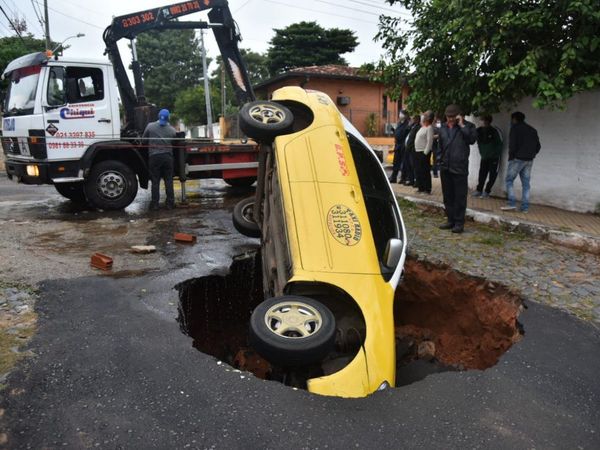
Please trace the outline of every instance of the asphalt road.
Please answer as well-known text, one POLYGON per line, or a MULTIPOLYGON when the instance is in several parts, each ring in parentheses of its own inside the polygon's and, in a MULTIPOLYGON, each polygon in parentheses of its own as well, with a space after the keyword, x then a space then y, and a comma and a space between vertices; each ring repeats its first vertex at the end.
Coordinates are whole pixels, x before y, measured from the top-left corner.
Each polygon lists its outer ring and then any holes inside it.
MULTIPOLYGON (((226 199, 183 219, 201 235, 198 245, 185 251, 184 257, 169 252, 166 264, 155 270, 119 276, 94 275, 41 282, 36 309, 38 313, 38 331, 28 347, 37 355, 24 361, 8 378, 5 389, 0 392, 0 427, 8 437, 7 448, 212 448, 239 449, 290 448, 561 448, 600 448, 600 336, 595 327, 557 310, 528 301, 520 319, 526 335, 502 357, 497 365, 485 371, 446 372, 434 374, 412 384, 355 400, 316 396, 241 373, 192 348, 192 339, 182 334, 175 319, 177 296, 174 285, 184 279, 224 271, 232 256, 255 245, 255 241, 242 239, 235 233, 228 219, 233 200, 225 187, 213 190, 226 199)), ((61 220, 71 220, 68 211, 61 220)))

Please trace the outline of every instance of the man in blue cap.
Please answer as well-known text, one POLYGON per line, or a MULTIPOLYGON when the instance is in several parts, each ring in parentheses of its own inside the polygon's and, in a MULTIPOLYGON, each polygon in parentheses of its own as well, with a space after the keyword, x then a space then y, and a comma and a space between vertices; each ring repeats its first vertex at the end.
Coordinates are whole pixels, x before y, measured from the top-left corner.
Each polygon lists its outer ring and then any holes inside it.
POLYGON ((176 136, 176 131, 169 123, 169 119, 170 113, 168 109, 160 109, 158 116, 158 120, 147 125, 142 137, 148 144, 149 166, 150 176, 152 185, 151 190, 151 199, 150 210, 159 210, 159 201, 160 193, 159 189, 161 177, 164 181, 166 194, 166 205, 167 209, 171 209, 175 208, 173 181, 173 174, 174 162, 171 142, 176 136))

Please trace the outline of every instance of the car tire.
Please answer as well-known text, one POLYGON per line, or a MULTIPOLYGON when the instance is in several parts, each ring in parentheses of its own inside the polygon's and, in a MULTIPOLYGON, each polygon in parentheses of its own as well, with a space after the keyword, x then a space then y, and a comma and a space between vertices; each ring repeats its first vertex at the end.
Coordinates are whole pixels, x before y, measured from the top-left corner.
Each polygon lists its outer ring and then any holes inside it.
POLYGON ((84 186, 86 196, 91 205, 99 209, 106 210, 119 210, 124 208, 131 204, 137 195, 138 185, 136 176, 132 169, 124 163, 116 160, 107 160, 99 163, 93 166, 87 179, 84 186))
POLYGON ((249 187, 256 181, 256 177, 243 177, 241 178, 236 178, 224 179, 224 181, 228 184, 233 187, 249 187))
POLYGON ((242 234, 249 237, 260 238, 261 234, 260 228, 253 218, 253 212, 255 201, 255 197, 253 196, 242 200, 235 205, 232 216, 234 228, 242 234))
POLYGON ((256 101, 245 104, 240 110, 239 115, 239 121, 240 127, 244 134, 253 139, 259 141, 271 141, 277 136, 290 132, 292 128, 294 119, 291 111, 286 107, 275 102, 263 101, 256 101))
POLYGON ((334 348, 336 329, 335 318, 329 309, 320 302, 308 297, 290 295, 267 299, 257 306, 251 315, 249 331, 250 343, 255 350, 271 363, 281 367, 301 367, 321 362, 334 348))
POLYGON ((70 182, 68 183, 58 183, 54 184, 55 189, 59 194, 77 204, 85 204, 87 201, 84 190, 84 182, 70 182))

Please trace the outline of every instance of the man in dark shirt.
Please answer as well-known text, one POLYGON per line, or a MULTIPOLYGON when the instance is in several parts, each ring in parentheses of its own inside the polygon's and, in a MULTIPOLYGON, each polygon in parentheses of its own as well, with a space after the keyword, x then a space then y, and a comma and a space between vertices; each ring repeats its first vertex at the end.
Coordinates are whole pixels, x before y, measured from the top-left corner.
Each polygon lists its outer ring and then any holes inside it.
POLYGON ((473 194, 474 197, 489 197, 493 186, 496 180, 500 158, 502 151, 502 141, 498 130, 492 126, 492 115, 486 115, 482 117, 483 125, 477 129, 477 142, 481 158, 480 165, 478 183, 476 190, 473 194), (484 184, 489 175, 487 185, 484 184))
POLYGON ((404 156, 405 144, 406 138, 410 130, 407 111, 401 110, 399 114, 399 121, 394 132, 395 136, 393 167, 391 175, 389 180, 391 183, 395 183, 399 172, 402 167, 402 163, 404 156))
POLYGON ((531 172, 534 158, 540 151, 541 147, 537 131, 532 127, 525 123, 525 115, 521 112, 516 111, 511 116, 512 127, 510 131, 509 140, 509 159, 506 177, 506 186, 508 202, 506 206, 500 208, 505 211, 511 211, 516 210, 516 202, 513 185, 515 179, 519 175, 522 186, 522 198, 520 210, 522 212, 527 213, 529 208, 529 199, 531 172))
POLYGON ((415 148, 414 144, 416 135, 421 127, 419 115, 414 115, 410 121, 410 130, 406 139, 405 151, 402 166, 402 171, 400 183, 409 186, 413 186, 416 184, 415 175, 415 148))
POLYGON ((158 120, 147 125, 142 138, 148 140, 149 168, 152 186, 151 187, 151 199, 150 210, 158 210, 160 193, 159 187, 161 178, 164 180, 166 195, 166 205, 167 209, 173 209, 175 206, 173 182, 173 171, 174 165, 172 147, 172 141, 176 136, 176 131, 169 123, 170 112, 166 109, 161 109, 158 115, 158 120))
POLYGON ((445 109, 446 123, 439 128, 440 161, 442 190, 447 220, 440 228, 450 230, 454 233, 463 233, 464 227, 468 188, 468 170, 470 150, 470 145, 475 143, 477 135, 475 125, 465 120, 458 105, 451 104, 445 109))

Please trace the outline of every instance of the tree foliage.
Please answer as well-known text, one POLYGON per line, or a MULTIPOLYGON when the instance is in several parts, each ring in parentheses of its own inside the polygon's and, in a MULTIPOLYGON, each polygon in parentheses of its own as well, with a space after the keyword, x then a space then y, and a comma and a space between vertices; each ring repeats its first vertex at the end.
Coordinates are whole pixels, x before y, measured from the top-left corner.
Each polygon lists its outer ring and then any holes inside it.
MULTIPOLYGON (((205 90, 202 84, 197 86, 188 88, 182 91, 177 95, 174 106, 174 110, 177 116, 182 119, 187 126, 201 125, 207 123, 207 118, 205 94, 205 90)), ((221 105, 217 83, 212 82, 210 88, 210 93, 213 119, 213 123, 221 112, 221 105)))
MULTIPOLYGON (((4 37, 0 38, 0 73, 2 73, 7 66, 12 60, 30 53, 43 51, 46 49, 45 40, 36 39, 30 34, 26 35, 22 35, 22 39, 17 36, 4 37)), ((0 91, 5 93, 8 86, 8 80, 2 80, 0 83, 0 91)))
POLYGON ((325 29, 315 22, 306 22, 302 21, 281 29, 274 29, 275 35, 270 42, 270 46, 267 53, 269 68, 273 75, 293 68, 307 66, 333 64, 347 65, 346 61, 340 56, 345 53, 352 52, 358 44, 357 38, 352 30, 335 28, 325 29))
POLYGON ((149 102, 156 104, 160 108, 174 109, 175 99, 180 92, 199 84, 202 77, 202 64, 200 43, 193 30, 166 30, 164 31, 150 31, 139 35, 137 39, 137 51, 145 86, 145 94, 149 102))
POLYGON ((408 101, 410 108, 417 110, 434 109, 440 111, 449 103, 458 103, 467 111, 497 112, 503 105, 516 103, 524 97, 534 96, 534 107, 563 107, 567 99, 580 92, 600 87, 600 11, 597 0, 492 0, 469 2, 458 0, 387 0, 389 4, 401 4, 413 14, 412 28, 401 19, 381 16, 377 37, 386 51, 386 57, 374 68, 383 83, 395 83, 389 92, 393 97, 399 98, 403 73, 407 74, 411 92, 408 101))

